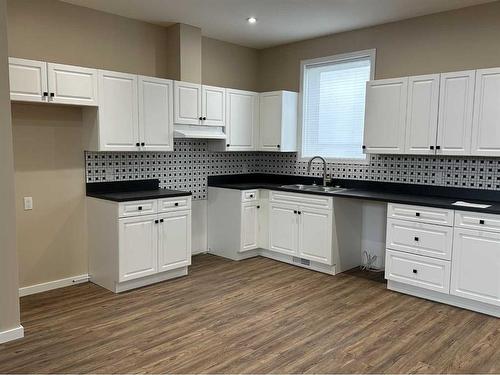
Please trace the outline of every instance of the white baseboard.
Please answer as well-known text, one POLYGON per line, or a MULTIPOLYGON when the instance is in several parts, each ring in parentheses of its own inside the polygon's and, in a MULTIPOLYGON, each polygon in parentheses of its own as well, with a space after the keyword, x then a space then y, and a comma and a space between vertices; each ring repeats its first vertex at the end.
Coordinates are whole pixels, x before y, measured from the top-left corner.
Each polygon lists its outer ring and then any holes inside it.
POLYGON ((22 325, 19 325, 18 327, 8 330, 4 331, 0 331, 0 344, 5 343, 9 341, 16 340, 24 337, 24 329, 22 325))
POLYGON ((20 288, 19 291, 19 296, 21 297, 60 288, 78 284, 83 283, 89 281, 89 274, 83 274, 81 275, 75 276, 63 279, 48 282, 20 288))

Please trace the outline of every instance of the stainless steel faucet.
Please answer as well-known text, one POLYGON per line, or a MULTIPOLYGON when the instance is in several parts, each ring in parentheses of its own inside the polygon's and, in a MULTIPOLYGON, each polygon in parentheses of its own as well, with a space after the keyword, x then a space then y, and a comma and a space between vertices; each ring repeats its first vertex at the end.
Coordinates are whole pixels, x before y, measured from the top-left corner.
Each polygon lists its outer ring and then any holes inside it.
POLYGON ((331 180, 327 175, 327 165, 326 161, 323 157, 319 156, 315 156, 311 158, 308 163, 307 171, 310 172, 313 160, 318 159, 320 159, 323 163, 323 186, 327 186, 327 183, 331 182, 331 180))

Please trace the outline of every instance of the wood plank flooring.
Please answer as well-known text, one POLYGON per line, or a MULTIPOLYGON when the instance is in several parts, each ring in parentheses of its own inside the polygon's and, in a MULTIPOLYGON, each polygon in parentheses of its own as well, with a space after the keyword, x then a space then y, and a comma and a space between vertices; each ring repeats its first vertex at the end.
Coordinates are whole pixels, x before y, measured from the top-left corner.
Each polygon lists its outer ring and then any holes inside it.
POLYGON ((382 281, 359 272, 350 272, 333 277, 260 257, 238 262, 208 255, 195 256, 189 276, 118 295, 89 283, 21 298, 22 320, 26 335, 24 339, 0 346, 0 373, 303 373, 445 373, 500 373, 500 319, 388 291, 382 281))

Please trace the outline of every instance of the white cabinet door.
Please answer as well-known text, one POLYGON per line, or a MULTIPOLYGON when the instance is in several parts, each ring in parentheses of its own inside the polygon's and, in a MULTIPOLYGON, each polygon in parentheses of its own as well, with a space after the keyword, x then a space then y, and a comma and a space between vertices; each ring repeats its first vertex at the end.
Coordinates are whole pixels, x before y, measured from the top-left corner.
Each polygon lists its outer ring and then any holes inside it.
POLYGON ((202 104, 201 85, 186 82, 174 81, 174 121, 176 124, 195 125, 200 125, 202 118, 202 110, 201 112, 202 104))
POLYGON ((45 62, 30 60, 15 58, 9 58, 9 69, 10 91, 10 96, 11 100, 37 102, 48 102, 47 64, 45 62))
POLYGON ((88 68, 67 65, 48 63, 48 75, 49 101, 54 103, 80 105, 87 106, 98 106, 98 77, 97 70, 88 68))
POLYGON ((474 115, 472 131, 472 139, 471 152, 473 155, 490 156, 500 156, 500 68, 495 68, 491 69, 482 69, 477 71, 476 78, 476 87, 475 96, 474 115))
POLYGON ((251 151, 257 149, 257 139, 259 119, 258 108, 259 97, 258 93, 240 90, 226 89, 226 124, 227 146, 226 150, 237 151, 251 151))
POLYGON ((157 272, 158 250, 158 243, 157 236, 158 232, 157 215, 142 216, 129 218, 119 219, 119 281, 122 282, 154 274, 157 272))
POLYGON ((298 243, 298 206, 280 204, 270 204, 269 209, 269 249, 275 251, 289 255, 297 255, 298 243))
POLYGON ((299 240, 298 251, 298 255, 303 258, 322 263, 332 265, 332 211, 309 208, 300 206, 298 211, 299 215, 299 227, 298 236, 299 240))
POLYGON ((225 104, 226 106, 225 97, 226 93, 224 88, 202 85, 202 125, 211 126, 225 126, 225 104))
POLYGON ((282 104, 283 106, 282 92, 270 92, 260 94, 260 141, 259 148, 263 151, 279 151, 281 146, 282 118, 282 104))
POLYGON ((363 148, 366 153, 392 154, 400 154, 404 153, 405 143, 405 136, 407 105, 408 78, 398 78, 394 79, 386 79, 367 82, 364 137, 364 144, 363 148))
POLYGON ((473 110, 475 70, 470 71, 454 72, 441 74, 439 109, 438 122, 437 151, 438 155, 465 155, 470 154, 471 135, 473 110))
POLYGON ((245 251, 254 249, 258 248, 259 230, 259 207, 258 202, 250 202, 242 204, 241 215, 241 244, 240 251, 245 251))
POLYGON ((500 306, 500 233, 494 233, 490 232, 455 228, 452 263, 451 286, 451 294, 469 299, 500 306))
POLYGON ((173 151, 173 81, 151 77, 139 76, 139 122, 141 149, 145 151, 173 151))
POLYGON ((409 77, 408 84, 408 93, 406 125, 406 131, 405 154, 435 154, 438 114, 439 88, 439 74, 432 75, 426 75, 409 77))
POLYGON ((159 222, 159 264, 158 271, 161 272, 187 266, 191 264, 191 211, 177 211, 158 215, 159 222))
POLYGON ((100 151, 139 151, 138 99, 137 86, 137 76, 130 74, 105 71, 99 71, 99 123, 100 151))

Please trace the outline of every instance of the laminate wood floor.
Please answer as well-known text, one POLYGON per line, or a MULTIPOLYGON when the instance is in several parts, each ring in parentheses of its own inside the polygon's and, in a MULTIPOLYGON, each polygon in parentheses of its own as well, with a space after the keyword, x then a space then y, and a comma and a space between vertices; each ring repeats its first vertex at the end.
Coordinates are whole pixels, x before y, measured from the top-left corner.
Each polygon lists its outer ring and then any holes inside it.
POLYGON ((259 257, 239 262, 208 255, 195 256, 189 276, 117 295, 89 283, 21 298, 22 320, 26 335, 24 339, 0 346, 0 373, 303 373, 405 373, 410 372, 433 373, 496 373, 500 372, 500 319, 388 291, 382 280, 354 271, 333 277, 259 257))

